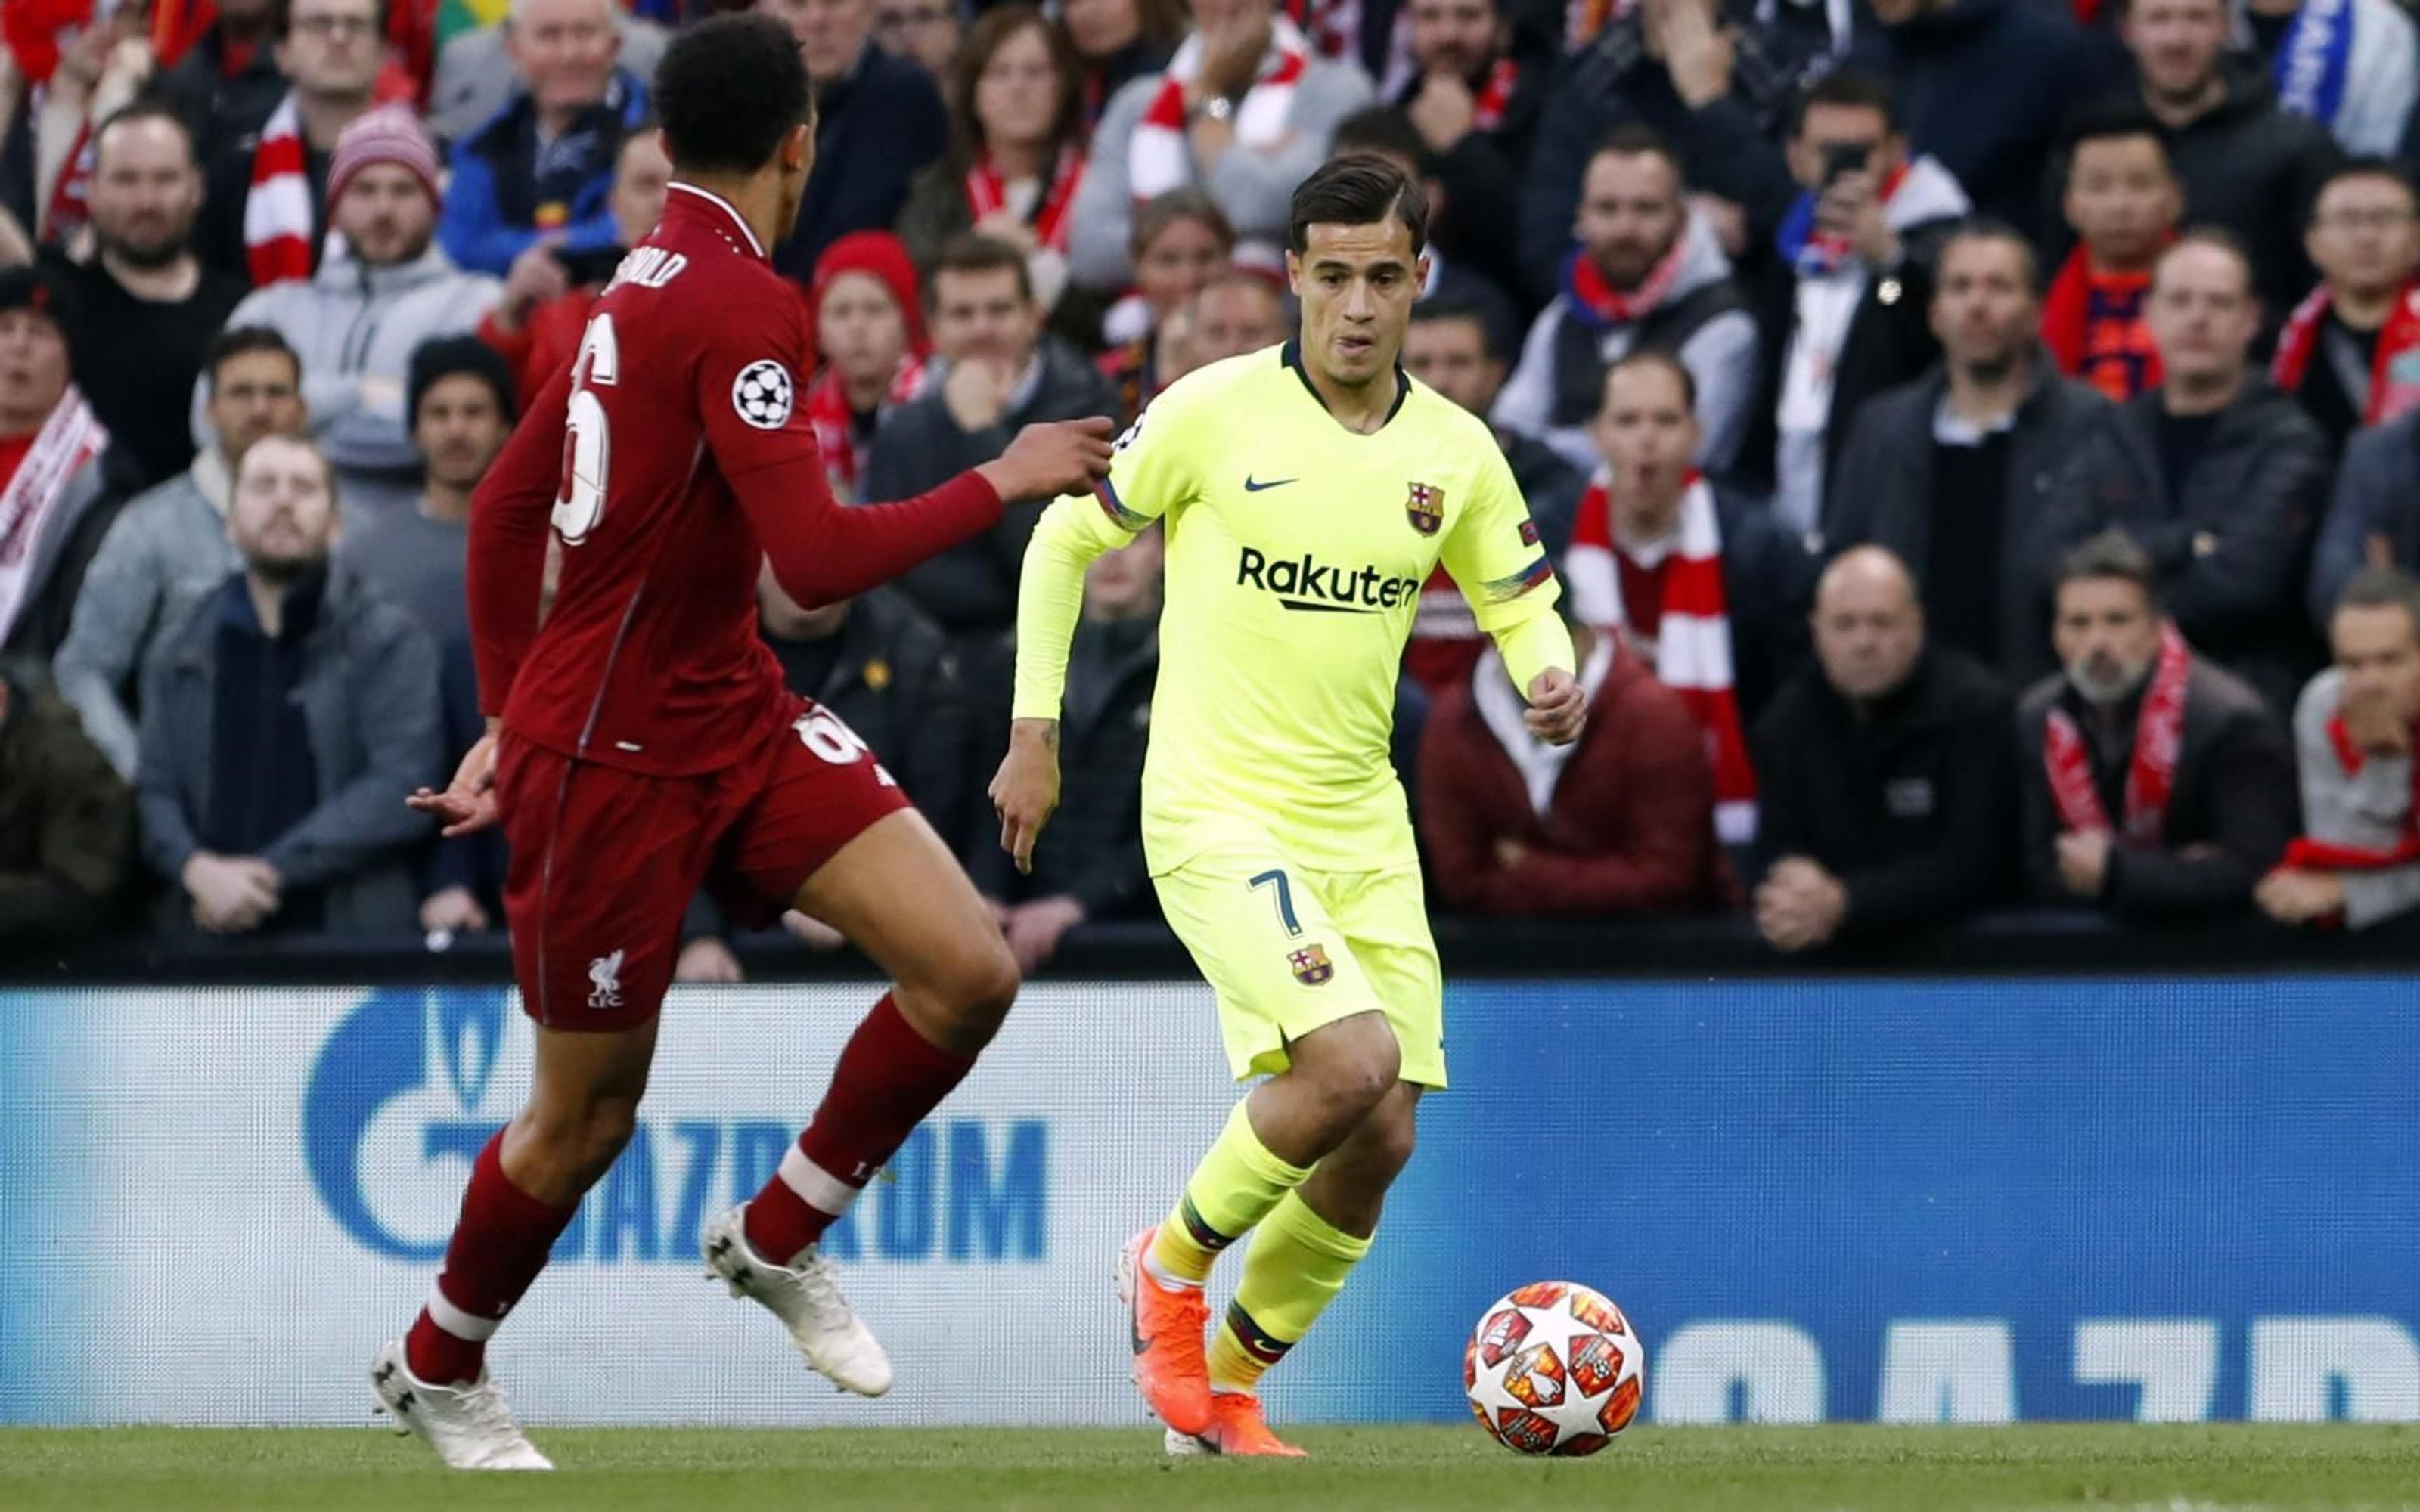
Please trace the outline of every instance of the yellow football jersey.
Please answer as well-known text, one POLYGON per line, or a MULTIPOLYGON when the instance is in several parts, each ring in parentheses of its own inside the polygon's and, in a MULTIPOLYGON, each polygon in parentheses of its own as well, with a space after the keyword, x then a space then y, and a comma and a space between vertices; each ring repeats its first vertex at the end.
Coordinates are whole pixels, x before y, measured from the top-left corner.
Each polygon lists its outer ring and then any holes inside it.
POLYGON ((1143 783, 1143 838, 1152 871, 1165 873, 1210 845, 1268 835, 1304 867, 1348 872, 1416 860, 1404 798, 1388 759, 1397 682, 1421 585, 1442 561, 1523 686, 1547 665, 1572 666, 1570 640, 1553 609, 1559 590, 1499 445, 1484 422, 1407 377, 1391 417, 1372 436, 1349 432, 1327 412, 1289 345, 1221 362, 1171 384, 1120 440, 1110 476, 1094 495, 1060 498, 1045 513, 1027 556, 1020 595, 1015 715, 1056 719, 1084 563, 1164 519, 1167 559, 1158 676, 1143 783))

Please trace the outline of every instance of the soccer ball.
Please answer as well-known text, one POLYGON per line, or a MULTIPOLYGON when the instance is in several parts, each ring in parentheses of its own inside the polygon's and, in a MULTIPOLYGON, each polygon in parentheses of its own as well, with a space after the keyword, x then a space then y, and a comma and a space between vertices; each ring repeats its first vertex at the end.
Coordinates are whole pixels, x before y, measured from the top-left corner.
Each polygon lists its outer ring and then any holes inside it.
POLYGON ((1603 1295, 1586 1287, 1565 1282, 1536 1282, 1514 1290, 1486 1308, 1465 1351, 1464 1382, 1474 1415, 1490 1436, 1517 1454, 1575 1457, 1594 1454, 1632 1423, 1641 1403, 1645 1358, 1643 1349, 1621 1310, 1603 1295))

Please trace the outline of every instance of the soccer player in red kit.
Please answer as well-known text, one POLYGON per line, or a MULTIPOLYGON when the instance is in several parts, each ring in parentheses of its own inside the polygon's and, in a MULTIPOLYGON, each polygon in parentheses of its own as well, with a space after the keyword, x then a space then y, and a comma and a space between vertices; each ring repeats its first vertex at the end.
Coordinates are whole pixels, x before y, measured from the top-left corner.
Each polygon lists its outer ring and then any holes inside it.
POLYGON ((675 177, 661 224, 626 259, 594 311, 575 362, 542 391, 473 501, 469 607, 489 732, 443 793, 413 795, 458 833, 501 822, 511 850, 505 902, 524 1008, 537 1023, 531 1101, 478 1156, 442 1272, 411 1333, 381 1350, 371 1371, 377 1401, 458 1469, 545 1469, 484 1366, 483 1346, 537 1275, 580 1199, 625 1148, 646 1080, 685 907, 701 884, 764 923, 794 906, 841 930, 895 980, 848 1041, 813 1121, 756 1197, 708 1224, 703 1244, 709 1270, 779 1317, 810 1365, 847 1390, 879 1396, 892 1377, 880 1345, 851 1310, 815 1242, 912 1130, 962 1079, 1011 1005, 1017 973, 990 913, 940 841, 852 732, 829 713, 789 693, 755 630, 754 582, 765 559, 791 597, 813 605, 855 594, 998 523, 1003 501, 1086 489, 1109 468, 1106 421, 1028 426, 1001 457, 913 500, 844 510, 833 502, 799 395, 814 349, 801 298, 768 267, 765 251, 795 224, 813 158, 813 97, 790 34, 768 17, 710 20, 676 37, 660 64, 655 99, 675 177), (541 630, 537 603, 550 523, 565 552, 558 594, 541 630))

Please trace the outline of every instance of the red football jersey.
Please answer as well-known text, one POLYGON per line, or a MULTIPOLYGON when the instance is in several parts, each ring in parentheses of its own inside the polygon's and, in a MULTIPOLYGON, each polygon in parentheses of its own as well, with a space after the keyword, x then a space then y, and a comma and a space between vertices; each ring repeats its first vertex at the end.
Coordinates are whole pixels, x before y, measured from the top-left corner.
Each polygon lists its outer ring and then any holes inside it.
POLYGON ((520 737, 564 754, 663 777, 712 771, 741 756, 783 708, 781 670, 757 635, 754 583, 765 557, 793 597, 810 605, 853 595, 993 525, 1001 512, 997 492, 972 471, 908 502, 845 508, 833 501, 800 393, 812 365, 813 337, 799 290, 773 271, 747 223, 720 197, 675 183, 659 227, 626 258, 590 316, 576 359, 537 395, 473 500, 469 563, 470 609, 483 705, 520 737), (541 630, 536 616, 548 526, 565 543, 556 599, 541 630))

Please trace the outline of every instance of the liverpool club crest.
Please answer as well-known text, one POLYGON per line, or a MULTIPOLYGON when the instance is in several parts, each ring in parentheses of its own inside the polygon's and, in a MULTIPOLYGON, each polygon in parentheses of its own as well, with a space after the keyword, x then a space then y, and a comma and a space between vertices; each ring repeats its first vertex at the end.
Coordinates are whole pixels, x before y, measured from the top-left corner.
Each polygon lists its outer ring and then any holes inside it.
POLYGON ((1414 482, 1409 486, 1406 507, 1407 517, 1413 528, 1424 536, 1435 536, 1442 527, 1446 497, 1443 489, 1430 484, 1414 482))

